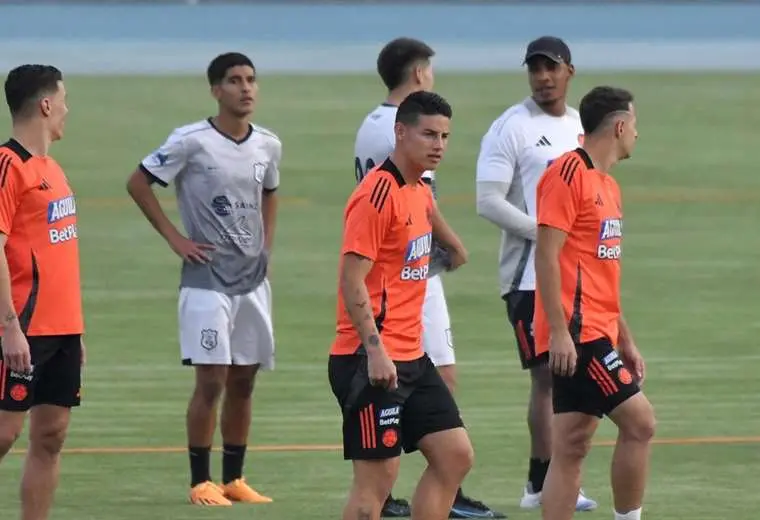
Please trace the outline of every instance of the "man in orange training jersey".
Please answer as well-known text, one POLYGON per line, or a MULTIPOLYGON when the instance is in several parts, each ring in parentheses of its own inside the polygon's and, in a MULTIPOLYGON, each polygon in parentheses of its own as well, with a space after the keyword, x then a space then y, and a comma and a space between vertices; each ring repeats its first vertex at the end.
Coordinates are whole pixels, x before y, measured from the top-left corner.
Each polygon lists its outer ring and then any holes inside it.
POLYGON ((22 431, 26 414, 30 410, 30 439, 21 484, 22 520, 44 520, 48 518, 57 486, 60 454, 68 428, 71 408, 80 405, 81 366, 84 359, 83 331, 76 207, 72 190, 62 169, 48 154, 51 143, 62 138, 67 111, 66 96, 61 71, 50 65, 22 65, 10 71, 5 82, 5 94, 13 125, 12 139, 0 146, 0 241, 3 247, 0 257, 0 316, 2 331, 0 373, 0 457, 6 455, 22 431))
POLYGON ((350 196, 345 209, 337 310, 337 335, 329 354, 329 381, 343 414, 344 459, 353 461, 353 486, 343 513, 343 520, 379 520, 384 501, 396 480, 402 448, 407 453, 420 450, 428 462, 411 503, 411 518, 447 518, 459 487, 472 466, 473 450, 452 394, 422 347, 422 316, 433 237, 451 253, 452 269, 464 264, 467 254, 461 242, 439 213, 429 186, 420 179, 425 171, 437 168, 446 148, 452 111, 448 103, 435 93, 420 91, 409 95, 399 106, 395 119, 395 149, 383 163, 371 170, 350 196))
POLYGON ((580 116, 585 134, 583 147, 567 153, 551 164, 542 177, 537 188, 538 230, 536 256, 537 291, 534 327, 537 350, 549 353, 549 363, 553 373, 554 438, 552 456, 543 493, 543 520, 571 520, 580 486, 582 464, 601 418, 606 414, 618 426, 619 434, 612 462, 611 482, 614 498, 614 520, 640 520, 650 450, 655 424, 653 408, 639 387, 644 378, 645 364, 621 312, 620 289, 620 266, 622 231, 622 206, 618 184, 608 172, 619 161, 630 157, 638 135, 632 95, 626 90, 610 87, 597 87, 590 91, 580 102, 580 116))

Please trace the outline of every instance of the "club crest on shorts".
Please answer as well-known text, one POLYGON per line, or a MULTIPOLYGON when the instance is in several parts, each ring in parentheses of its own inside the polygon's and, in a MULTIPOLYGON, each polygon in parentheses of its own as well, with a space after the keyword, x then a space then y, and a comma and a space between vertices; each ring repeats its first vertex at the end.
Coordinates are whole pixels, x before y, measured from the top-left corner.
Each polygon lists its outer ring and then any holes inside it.
POLYGON ((211 329, 201 329, 201 337, 200 341, 201 345, 205 350, 210 351, 216 348, 218 344, 218 334, 217 330, 211 329))

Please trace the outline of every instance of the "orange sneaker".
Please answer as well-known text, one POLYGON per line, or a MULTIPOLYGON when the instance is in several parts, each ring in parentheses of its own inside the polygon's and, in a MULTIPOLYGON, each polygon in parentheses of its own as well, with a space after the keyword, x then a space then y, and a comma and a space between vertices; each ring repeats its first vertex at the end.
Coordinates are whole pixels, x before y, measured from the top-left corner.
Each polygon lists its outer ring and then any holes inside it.
POLYGON ((245 478, 240 478, 221 486, 221 488, 226 498, 234 502, 238 502, 254 504, 259 504, 270 503, 274 500, 270 498, 260 494, 246 483, 245 478))
POLYGON ((206 481, 193 487, 190 492, 190 503, 195 505, 214 506, 231 506, 232 502, 224 496, 224 491, 217 485, 210 481, 206 481))

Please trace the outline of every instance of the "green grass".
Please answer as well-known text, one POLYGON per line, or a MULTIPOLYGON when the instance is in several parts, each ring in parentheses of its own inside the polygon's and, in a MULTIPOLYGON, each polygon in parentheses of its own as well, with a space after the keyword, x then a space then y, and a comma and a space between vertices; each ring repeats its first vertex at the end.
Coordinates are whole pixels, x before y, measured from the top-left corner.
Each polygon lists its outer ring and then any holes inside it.
MULTIPOLYGON (((659 415, 659 439, 757 436, 760 428, 757 336, 760 330, 756 301, 760 236, 753 227, 760 219, 760 181, 756 161, 760 75, 626 75, 603 76, 579 75, 571 91, 573 105, 593 84, 612 83, 631 88, 637 96, 640 138, 635 157, 616 168, 626 207, 623 295, 628 320, 649 363, 647 391, 659 415)), ((183 447, 184 413, 193 374, 180 365, 176 334, 176 290, 179 262, 128 199, 123 184, 140 159, 161 142, 173 127, 211 115, 214 109, 201 74, 194 78, 69 78, 70 109, 66 138, 53 149, 75 186, 78 198, 89 353, 82 407, 76 411, 67 445, 71 448, 183 447)), ((363 115, 383 98, 379 83, 371 76, 311 77, 263 77, 258 122, 279 134, 284 144, 280 213, 273 270, 278 369, 260 378, 255 396, 251 446, 262 447, 286 444, 337 444, 340 440, 340 417, 326 380, 326 356, 334 331, 335 279, 342 207, 353 186, 352 140, 363 115)), ((448 76, 439 76, 437 88, 455 108, 450 148, 438 175, 443 210, 472 253, 469 265, 445 279, 460 367, 459 400, 476 449, 477 462, 464 490, 516 518, 540 518, 539 512, 522 513, 516 507, 527 470, 525 407, 529 380, 519 368, 514 341, 498 294, 496 270, 498 231, 474 213, 474 165, 481 136, 495 116, 527 93, 524 76, 448 76)), ((184 453, 76 454, 65 455, 54 520, 209 519, 327 519, 339 517, 351 472, 338 451, 252 452, 247 459, 248 479, 276 500, 272 505, 215 510, 196 509, 186 505, 187 459, 184 453)), ((757 443, 658 444, 654 452, 645 516, 660 519, 705 518, 754 519, 757 502, 756 471, 760 458, 757 443)), ((584 487, 601 504, 595 517, 610 518, 609 447, 595 446, 585 466, 584 487)), ((0 500, 13 518, 22 456, 10 455, 0 467, 0 500)), ((419 455, 404 457, 396 494, 409 496, 422 466, 419 455)), ((614 440, 615 431, 607 421, 599 430, 598 440, 614 440)), ((162 194, 176 219, 169 189, 162 194)), ((218 476, 221 458, 216 456, 213 469, 218 476)))

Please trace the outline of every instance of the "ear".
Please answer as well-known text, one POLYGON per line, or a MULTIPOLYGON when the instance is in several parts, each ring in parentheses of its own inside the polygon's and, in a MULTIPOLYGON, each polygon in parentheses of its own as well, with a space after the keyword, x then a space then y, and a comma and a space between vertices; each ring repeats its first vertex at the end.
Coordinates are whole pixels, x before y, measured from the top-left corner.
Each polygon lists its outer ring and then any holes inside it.
POLYGON ((424 80, 424 68, 423 64, 416 64, 413 70, 414 76, 414 78, 417 84, 422 84, 424 80))
POLYGON ((569 64, 568 67, 569 76, 572 78, 575 74, 575 68, 573 64, 569 64))
POLYGON ((396 122, 394 126, 394 132, 396 139, 400 139, 402 140, 405 136, 406 132, 406 128, 404 124, 399 122, 396 122))
POLYGON ((52 111, 52 105, 51 101, 49 97, 44 97, 39 101, 39 105, 42 115, 46 117, 50 115, 52 111))
POLYGON ((620 138, 624 132, 625 120, 621 119, 618 119, 615 123, 614 128, 615 132, 615 136, 616 138, 620 138))

